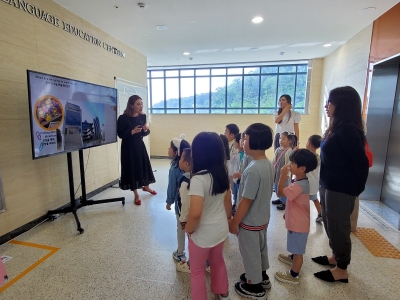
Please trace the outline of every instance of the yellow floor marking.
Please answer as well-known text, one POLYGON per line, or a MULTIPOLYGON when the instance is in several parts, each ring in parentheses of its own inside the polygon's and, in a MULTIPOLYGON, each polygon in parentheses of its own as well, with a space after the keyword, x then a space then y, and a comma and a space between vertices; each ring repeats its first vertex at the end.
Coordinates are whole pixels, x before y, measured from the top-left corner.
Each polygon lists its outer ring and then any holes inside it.
POLYGON ((353 233, 364 245, 368 249, 372 255, 379 257, 389 258, 400 259, 400 251, 395 247, 391 244, 375 230, 370 228, 357 228, 357 231, 353 232, 353 233))
POLYGON ((37 248, 50 251, 50 252, 40 259, 14 278, 7 282, 7 283, 0 287, 0 293, 1 293, 20 279, 39 265, 59 250, 60 248, 53 247, 44 245, 26 242, 14 240, 12 240, 8 243, 12 244, 25 246, 37 248))

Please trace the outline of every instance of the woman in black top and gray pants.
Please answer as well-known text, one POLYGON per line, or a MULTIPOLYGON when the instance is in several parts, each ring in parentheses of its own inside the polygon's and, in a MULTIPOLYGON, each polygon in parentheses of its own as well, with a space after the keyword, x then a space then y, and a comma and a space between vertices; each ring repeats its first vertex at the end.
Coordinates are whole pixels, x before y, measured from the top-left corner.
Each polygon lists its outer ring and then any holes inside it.
POLYGON ((318 278, 328 282, 338 281, 348 283, 347 267, 350 263, 351 257, 351 242, 350 235, 351 229, 350 216, 354 208, 355 199, 364 190, 369 171, 368 159, 365 153, 365 137, 363 129, 361 111, 361 99, 356 90, 349 86, 333 89, 330 93, 325 108, 330 121, 329 126, 324 135, 321 146, 320 192, 323 221, 329 240, 329 244, 332 249, 332 257, 322 256, 311 258, 318 264, 336 266, 332 269, 313 274, 318 278))

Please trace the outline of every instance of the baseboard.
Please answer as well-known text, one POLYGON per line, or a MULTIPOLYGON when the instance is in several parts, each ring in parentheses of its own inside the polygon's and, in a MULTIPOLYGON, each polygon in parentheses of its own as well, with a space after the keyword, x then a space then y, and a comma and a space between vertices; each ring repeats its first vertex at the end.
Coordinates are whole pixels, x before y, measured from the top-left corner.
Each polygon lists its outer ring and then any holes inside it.
MULTIPOLYGON (((48 219, 48 215, 47 214, 45 215, 40 217, 14 230, 0 237, 0 245, 1 245, 28 231, 48 219)), ((89 193, 87 193, 87 199, 89 199, 94 196, 107 189, 115 185, 115 184, 119 184, 119 179, 117 179, 89 193)), ((66 207, 69 206, 69 203, 66 204, 56 209, 61 209, 66 207)), ((79 198, 75 200, 79 202, 79 198)))

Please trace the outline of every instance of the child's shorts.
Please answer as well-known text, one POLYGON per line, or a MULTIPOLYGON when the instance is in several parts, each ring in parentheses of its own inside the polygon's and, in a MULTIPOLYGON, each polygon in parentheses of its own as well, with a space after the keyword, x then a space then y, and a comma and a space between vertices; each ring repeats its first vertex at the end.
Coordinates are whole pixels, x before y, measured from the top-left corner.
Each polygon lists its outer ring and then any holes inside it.
POLYGON ((313 201, 318 200, 318 195, 316 194, 312 195, 310 195, 310 200, 313 201))
POLYGON ((287 237, 287 251, 293 254, 305 254, 306 247, 308 235, 308 233, 303 233, 295 232, 288 230, 287 237))

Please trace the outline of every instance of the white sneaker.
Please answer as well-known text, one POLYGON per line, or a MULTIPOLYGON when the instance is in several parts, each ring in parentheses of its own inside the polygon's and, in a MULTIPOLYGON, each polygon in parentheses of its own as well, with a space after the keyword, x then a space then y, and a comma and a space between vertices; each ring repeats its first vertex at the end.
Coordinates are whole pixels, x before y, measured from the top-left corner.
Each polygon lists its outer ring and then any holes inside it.
POLYGON ((188 262, 180 262, 176 264, 176 270, 180 272, 189 273, 191 273, 190 268, 190 266, 186 263, 188 262))
POLYGON ((290 265, 292 265, 293 261, 290 255, 281 254, 280 253, 278 257, 279 261, 286 263, 290 265))
POLYGON ((299 283, 299 276, 295 277, 291 277, 293 276, 289 273, 291 272, 289 271, 285 272, 276 272, 275 275, 275 279, 282 282, 287 283, 298 285, 299 283))
POLYGON ((230 300, 229 293, 227 296, 223 296, 220 294, 218 295, 220 300, 230 300))

